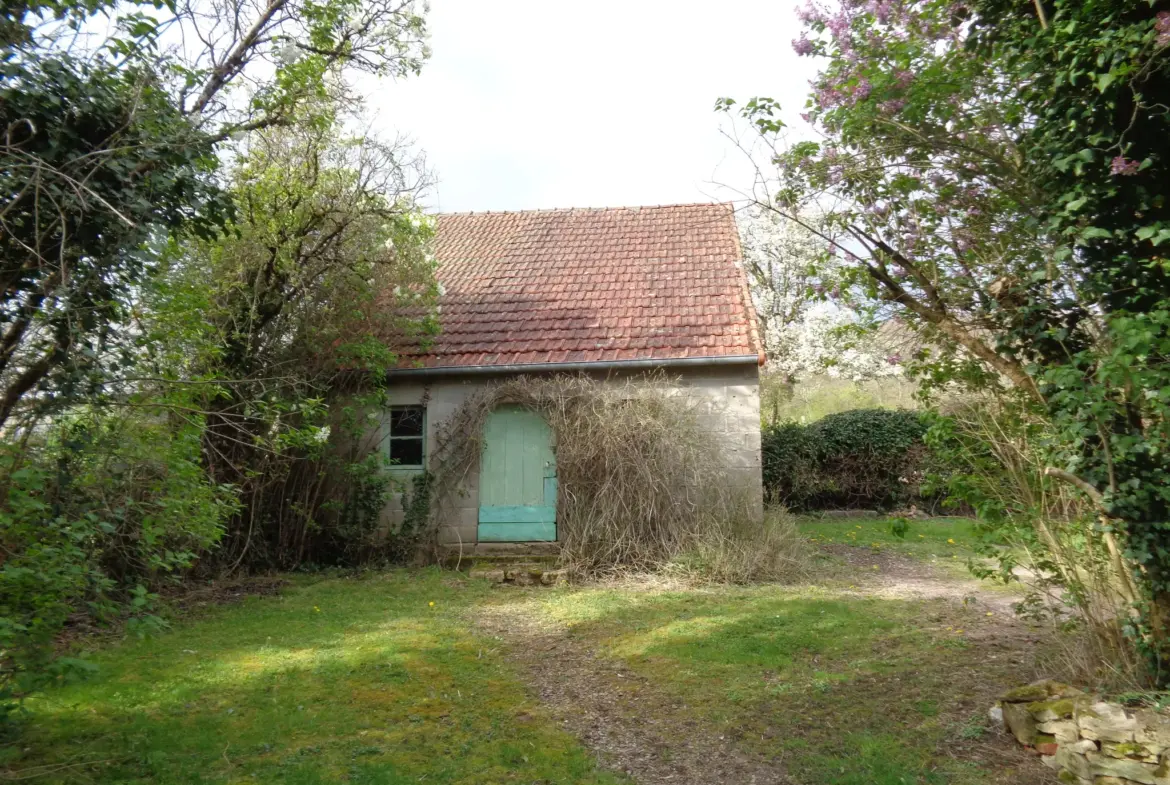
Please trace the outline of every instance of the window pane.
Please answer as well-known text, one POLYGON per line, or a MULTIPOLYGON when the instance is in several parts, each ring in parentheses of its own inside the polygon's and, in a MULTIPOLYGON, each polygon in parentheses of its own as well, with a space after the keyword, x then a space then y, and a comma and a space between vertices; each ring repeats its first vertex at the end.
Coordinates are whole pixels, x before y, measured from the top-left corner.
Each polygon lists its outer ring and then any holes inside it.
POLYGON ((398 465, 412 466, 423 465, 423 442, 421 438, 391 438, 390 443, 390 458, 398 465))
POLYGON ((424 407, 416 406, 409 407, 396 407, 391 409, 390 418, 390 435, 395 437, 400 436, 408 436, 421 437, 423 433, 423 419, 424 407))

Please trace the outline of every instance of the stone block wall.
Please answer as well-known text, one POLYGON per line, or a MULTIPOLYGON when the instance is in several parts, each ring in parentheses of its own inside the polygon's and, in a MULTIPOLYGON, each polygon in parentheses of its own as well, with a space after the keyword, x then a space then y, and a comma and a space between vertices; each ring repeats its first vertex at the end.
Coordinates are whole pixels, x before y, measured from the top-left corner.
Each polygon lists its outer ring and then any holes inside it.
MULTIPOLYGON (((744 365, 689 368, 668 373, 668 378, 678 378, 680 389, 693 396, 700 424, 720 445, 730 484, 742 490, 752 506, 755 515, 762 518, 763 504, 762 471, 760 447, 760 412, 758 366, 744 365)), ((481 375, 411 380, 394 384, 389 391, 389 405, 426 405, 426 430, 425 451, 432 444, 437 428, 474 392, 499 377, 481 375)), ((459 496, 449 501, 440 533, 440 543, 446 545, 475 545, 478 517, 478 476, 470 476, 459 496)), ((402 519, 401 494, 395 494, 382 514, 386 526, 396 526, 402 519)), ((638 374, 605 373, 597 377, 616 383, 624 383, 638 374)), ((393 470, 396 482, 407 483, 416 470, 393 470)), ((382 438, 377 425, 371 436, 379 444, 382 438)))
POLYGON ((679 374, 680 386, 692 395, 696 405, 699 424, 720 446, 719 454, 723 460, 729 483, 746 495, 757 518, 762 518, 763 504, 760 407, 758 370, 757 366, 737 366, 724 369, 710 369, 679 374))
POLYGON ((1021 743, 1036 750, 1045 764, 1057 771, 1060 781, 1074 785, 1170 785, 1170 716, 1148 709, 1129 709, 1056 682, 1042 681, 1011 691, 1002 697, 999 706, 1006 729, 1021 743))

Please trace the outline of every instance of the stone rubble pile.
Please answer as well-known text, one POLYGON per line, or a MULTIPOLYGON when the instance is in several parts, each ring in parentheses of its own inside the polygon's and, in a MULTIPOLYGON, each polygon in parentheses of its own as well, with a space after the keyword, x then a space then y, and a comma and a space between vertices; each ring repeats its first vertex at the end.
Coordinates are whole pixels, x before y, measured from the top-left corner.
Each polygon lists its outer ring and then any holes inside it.
POLYGON ((1060 781, 1073 785, 1170 785, 1170 716, 1148 709, 1128 709, 1057 682, 1046 680, 1010 691, 999 702, 1005 727, 1022 744, 1032 748, 1041 755, 1044 763, 1057 771, 1060 781))

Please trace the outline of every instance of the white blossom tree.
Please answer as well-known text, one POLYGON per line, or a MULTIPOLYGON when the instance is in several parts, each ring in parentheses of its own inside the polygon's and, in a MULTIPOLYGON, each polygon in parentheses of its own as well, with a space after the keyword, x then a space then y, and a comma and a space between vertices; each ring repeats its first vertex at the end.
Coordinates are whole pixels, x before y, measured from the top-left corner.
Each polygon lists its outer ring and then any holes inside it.
POLYGON ((804 219, 816 232, 772 211, 754 207, 741 211, 739 227, 753 303, 760 322, 761 333, 772 374, 779 374, 787 384, 817 373, 858 380, 902 374, 901 357, 897 353, 883 350, 871 334, 862 314, 838 301, 840 292, 836 277, 833 251, 816 214, 804 219))

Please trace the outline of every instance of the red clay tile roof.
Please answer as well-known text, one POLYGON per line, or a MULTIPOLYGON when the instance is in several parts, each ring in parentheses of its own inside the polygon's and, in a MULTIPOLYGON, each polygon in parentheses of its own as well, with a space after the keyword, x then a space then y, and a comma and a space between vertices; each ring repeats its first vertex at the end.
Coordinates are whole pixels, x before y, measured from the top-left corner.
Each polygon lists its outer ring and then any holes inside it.
POLYGON ((750 300, 733 211, 729 204, 697 204, 672 206, 438 215, 435 249, 442 294, 439 315, 441 331, 425 355, 416 350, 403 352, 403 365, 433 367, 582 362, 759 355, 761 350, 756 319, 750 300))

